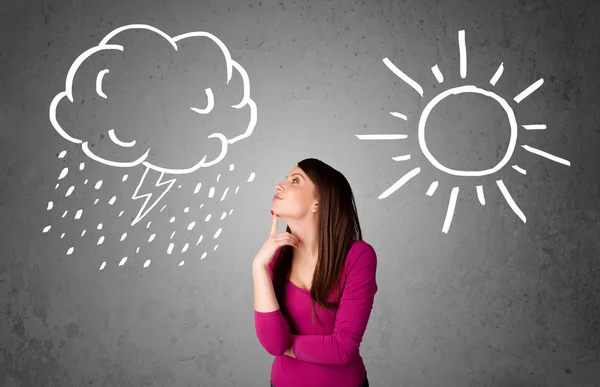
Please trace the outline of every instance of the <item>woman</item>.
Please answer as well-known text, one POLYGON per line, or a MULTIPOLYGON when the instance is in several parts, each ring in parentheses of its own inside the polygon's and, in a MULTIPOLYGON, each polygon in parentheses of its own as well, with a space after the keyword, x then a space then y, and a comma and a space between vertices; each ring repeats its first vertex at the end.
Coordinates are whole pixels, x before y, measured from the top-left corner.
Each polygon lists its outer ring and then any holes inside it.
POLYGON ((284 181, 277 184, 271 212, 273 219, 270 235, 253 260, 255 326, 257 337, 264 348, 275 357, 271 370, 271 387, 369 387, 366 371, 359 349, 368 321, 378 287, 376 281, 377 258, 373 248, 363 241, 352 190, 346 178, 335 169, 316 159, 305 159, 292 169, 284 181), (278 216, 287 223, 286 232, 278 233, 278 216))

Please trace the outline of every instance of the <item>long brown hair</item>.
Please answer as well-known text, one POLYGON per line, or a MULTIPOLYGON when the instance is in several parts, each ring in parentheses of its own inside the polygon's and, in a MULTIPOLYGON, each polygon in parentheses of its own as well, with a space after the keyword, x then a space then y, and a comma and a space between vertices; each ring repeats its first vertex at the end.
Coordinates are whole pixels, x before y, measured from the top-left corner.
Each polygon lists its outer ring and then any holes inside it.
MULTIPOLYGON (((315 317, 315 303, 327 309, 338 308, 339 301, 329 302, 328 297, 334 289, 341 290, 339 280, 344 263, 353 241, 362 240, 362 235, 352 190, 346 178, 339 172, 325 163, 315 158, 309 158, 301 161, 297 164, 314 184, 318 203, 318 258, 313 276, 310 294, 312 302, 312 317, 315 317)), ((280 248, 279 255, 273 267, 273 283, 276 296, 281 310, 285 317, 289 317, 285 307, 285 292, 290 273, 293 251, 291 246, 286 245, 280 248)), ((291 232, 290 226, 286 226, 286 231, 291 232)))

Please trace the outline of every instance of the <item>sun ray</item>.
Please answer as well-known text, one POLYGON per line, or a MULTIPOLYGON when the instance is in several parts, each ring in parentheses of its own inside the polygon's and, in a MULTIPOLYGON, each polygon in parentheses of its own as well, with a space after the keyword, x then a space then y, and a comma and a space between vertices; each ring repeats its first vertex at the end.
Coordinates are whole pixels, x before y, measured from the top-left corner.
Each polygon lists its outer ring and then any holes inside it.
POLYGON ((465 42, 465 31, 461 29, 458 33, 459 44, 460 58, 460 74, 463 79, 466 77, 467 69, 466 47, 465 42))
POLYGON ((411 155, 410 154, 406 154, 408 155, 405 155, 393 157, 391 158, 395 161, 405 161, 410 159, 411 155))
POLYGON ((444 79, 443 76, 443 75, 440 71, 437 64, 431 68, 432 71, 438 83, 442 83, 444 79))
POLYGON ((531 147, 527 145, 521 145, 523 148, 530 152, 541 156, 549 159, 558 163, 569 166, 571 165, 569 161, 565 159, 558 157, 548 153, 535 148, 531 147))
POLYGON ((497 180, 496 182, 500 190, 511 208, 524 223, 526 223, 526 217, 516 204, 504 184, 502 180, 497 180))
POLYGON ((543 83, 543 78, 540 78, 540 79, 528 87, 523 91, 517 95, 514 99, 517 103, 519 103, 540 87, 543 83))
POLYGON ((387 197, 400 188, 407 182, 419 173, 420 173, 420 168, 418 167, 407 173, 403 176, 395 183, 385 191, 378 197, 378 199, 382 199, 387 197))
POLYGON ((390 112, 391 115, 395 117, 400 118, 406 121, 407 120, 407 116, 403 114, 396 112, 390 112))
POLYGON ((447 234, 449 228, 452 220, 455 209, 459 187, 454 187, 451 192, 451 194, 447 210, 446 216, 444 222, 442 231, 447 234))
POLYGON ((502 62, 491 79, 490 82, 490 83, 492 86, 496 86, 495 85, 501 76, 504 70, 503 63, 504 62, 502 62))
POLYGON ((387 57, 383 59, 383 61, 390 70, 396 75, 404 81, 410 86, 413 87, 423 98, 423 90, 421 86, 407 75, 404 73, 399 69, 398 69, 387 57))
POLYGON ((526 175, 526 170, 523 169, 516 165, 513 165, 512 168, 516 170, 518 172, 524 175, 526 175))
POLYGON ((544 124, 533 124, 529 125, 522 125, 523 128, 527 130, 544 130, 546 129, 546 125, 544 124))
POLYGON ((371 134, 369 135, 355 135, 361 140, 390 140, 401 139, 405 139, 409 136, 401 134, 371 134))
POLYGON ((429 187, 426 193, 426 195, 431 196, 434 194, 438 186, 438 181, 433 181, 429 187))
POLYGON ((477 196, 481 205, 485 205, 485 200, 483 188, 481 185, 477 185, 476 188, 477 196))

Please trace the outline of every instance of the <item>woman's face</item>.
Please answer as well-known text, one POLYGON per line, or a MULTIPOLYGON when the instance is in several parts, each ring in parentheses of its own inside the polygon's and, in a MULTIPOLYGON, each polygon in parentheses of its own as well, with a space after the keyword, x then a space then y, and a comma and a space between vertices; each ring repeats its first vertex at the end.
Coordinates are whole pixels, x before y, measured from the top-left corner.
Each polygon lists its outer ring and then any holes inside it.
POLYGON ((272 209, 277 215, 283 218, 287 217, 296 218, 300 218, 306 215, 306 213, 311 212, 314 206, 317 202, 315 195, 315 185, 300 168, 297 166, 288 173, 285 180, 275 185, 276 195, 282 199, 273 198, 272 209))

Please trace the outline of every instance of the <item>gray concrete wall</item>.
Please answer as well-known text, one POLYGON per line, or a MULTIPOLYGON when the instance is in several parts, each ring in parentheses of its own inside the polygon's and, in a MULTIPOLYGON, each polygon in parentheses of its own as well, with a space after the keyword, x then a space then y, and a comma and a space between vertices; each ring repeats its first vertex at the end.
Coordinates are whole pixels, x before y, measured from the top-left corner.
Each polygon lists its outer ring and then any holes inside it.
MULTIPOLYGON (((598 2, 486 1, 390 2, 294 1, 71 1, 3 1, 0 13, 0 211, 0 386, 267 386, 271 360, 254 335, 251 261, 269 233, 273 188, 300 159, 316 156, 342 172, 354 188, 364 238, 377 251, 379 292, 361 349, 372 386, 600 386, 600 330, 598 154, 598 45, 598 2), (149 24, 171 37, 194 31, 208 31, 223 42, 231 56, 246 71, 258 118, 250 136, 227 146, 225 156, 215 165, 186 174, 166 174, 163 180, 177 180, 153 209, 132 226, 145 199, 132 200, 135 190, 158 197, 166 188, 154 186, 161 174, 143 164, 127 168, 98 163, 60 133, 50 119, 51 101, 63 91, 73 62, 115 29, 135 23, 149 24), (437 94, 461 85, 474 85, 502 98, 516 119, 512 146, 510 115, 495 98, 471 92, 443 98, 431 111, 424 126, 424 141, 435 160, 449 169, 474 171, 491 169, 512 151, 505 166, 486 176, 457 176, 438 169, 424 153, 418 135, 419 119, 437 94), (423 96, 386 66, 384 57, 423 88, 423 96), (406 134, 407 139, 366 141, 359 134, 406 134), (416 167, 420 172, 383 199, 379 196, 416 167), (459 33, 465 33, 465 78, 461 77, 459 33), (514 98, 541 78, 544 84, 518 103, 514 98), (454 187, 458 187, 451 224, 443 230, 454 187), (523 144, 569 161, 570 166, 527 150, 523 144), (437 65, 445 80, 439 84, 430 68, 437 65), (499 179, 517 207, 514 211, 499 186, 499 179), (503 73, 493 87, 490 81, 502 63, 503 73), (546 130, 526 130, 523 125, 546 124, 546 130), (425 195, 433 181, 440 183, 432 196, 425 195), (483 188, 485 206, 480 203, 475 187, 483 188), (411 154, 405 162, 392 158, 411 154)), ((73 103, 64 97, 56 109, 58 123, 71 138, 86 141, 91 152, 116 162, 134 161, 149 149, 145 164, 180 169, 220 156, 222 140, 206 136, 219 131, 227 140, 244 133, 251 121, 251 107, 230 108, 243 97, 244 81, 237 71, 226 84, 224 54, 206 38, 186 39, 175 51, 165 38, 150 30, 126 31, 110 40, 125 49, 99 51, 82 63, 73 80, 73 103), (206 85, 214 91, 215 110, 205 116, 189 109, 207 107, 206 85), (113 128, 122 142, 137 141, 133 147, 117 147, 107 132, 113 128), (97 94, 94 83, 102 69, 110 69, 101 80, 106 99, 97 94)))

